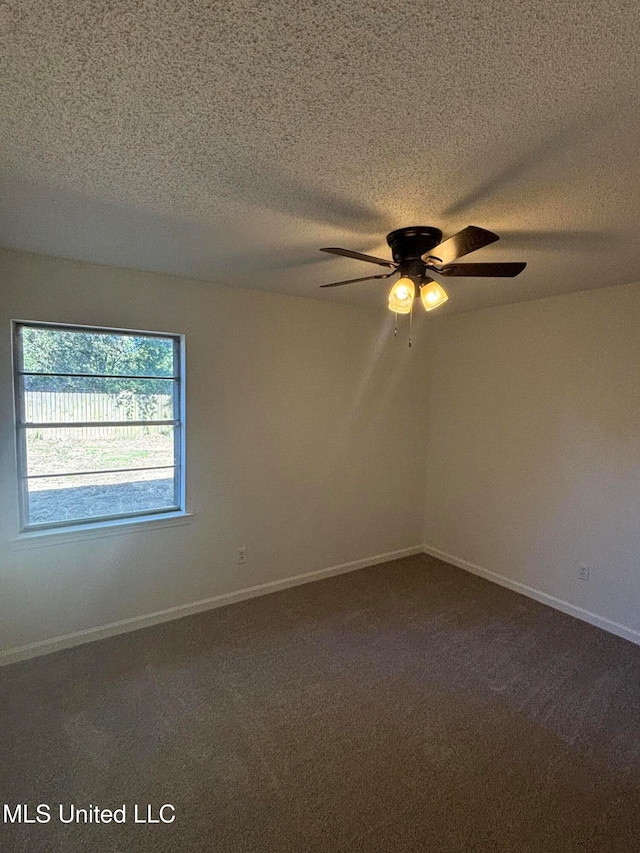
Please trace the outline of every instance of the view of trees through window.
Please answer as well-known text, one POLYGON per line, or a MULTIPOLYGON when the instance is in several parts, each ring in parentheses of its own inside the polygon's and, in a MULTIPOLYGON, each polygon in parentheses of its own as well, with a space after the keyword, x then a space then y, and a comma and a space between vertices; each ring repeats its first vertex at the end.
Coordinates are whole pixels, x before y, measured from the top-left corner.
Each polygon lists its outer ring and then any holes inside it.
POLYGON ((18 430, 24 523, 26 527, 162 511, 179 507, 180 444, 179 395, 179 349, 177 337, 21 324, 18 328, 17 347, 19 416, 18 430))

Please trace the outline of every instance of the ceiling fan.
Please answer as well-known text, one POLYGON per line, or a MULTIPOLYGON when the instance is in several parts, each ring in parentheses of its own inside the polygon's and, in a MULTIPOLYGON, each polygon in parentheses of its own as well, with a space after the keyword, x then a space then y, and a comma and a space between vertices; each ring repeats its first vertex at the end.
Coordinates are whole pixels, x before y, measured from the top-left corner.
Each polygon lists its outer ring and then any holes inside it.
POLYGON ((410 314, 419 289, 420 298, 426 310, 431 311, 447 301, 448 295, 442 286, 430 276, 431 272, 444 277, 515 277, 527 266, 522 262, 490 263, 452 263, 459 258, 498 240, 499 236, 488 230, 473 226, 468 226, 442 242, 442 232, 437 228, 426 226, 412 226, 395 230, 387 235, 387 242, 392 249, 393 261, 345 249, 332 247, 319 250, 376 264, 392 269, 387 273, 327 284, 320 287, 334 287, 361 281, 388 278, 399 272, 400 277, 393 286, 389 295, 389 309, 398 314, 410 314))

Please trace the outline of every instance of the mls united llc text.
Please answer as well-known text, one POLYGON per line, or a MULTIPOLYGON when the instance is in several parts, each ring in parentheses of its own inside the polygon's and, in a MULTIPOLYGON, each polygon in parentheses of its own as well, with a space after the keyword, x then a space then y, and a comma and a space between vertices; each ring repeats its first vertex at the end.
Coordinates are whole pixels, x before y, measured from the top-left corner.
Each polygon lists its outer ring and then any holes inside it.
POLYGON ((66 824, 79 823, 108 824, 112 823, 123 824, 128 822, 140 824, 172 824, 176 819, 175 807, 168 803, 158 806, 150 804, 123 804, 116 808, 111 809, 91 804, 85 807, 79 807, 73 804, 58 804, 53 806, 43 803, 32 805, 24 803, 16 804, 3 803, 2 823, 33 824, 46 824, 53 820, 66 824))

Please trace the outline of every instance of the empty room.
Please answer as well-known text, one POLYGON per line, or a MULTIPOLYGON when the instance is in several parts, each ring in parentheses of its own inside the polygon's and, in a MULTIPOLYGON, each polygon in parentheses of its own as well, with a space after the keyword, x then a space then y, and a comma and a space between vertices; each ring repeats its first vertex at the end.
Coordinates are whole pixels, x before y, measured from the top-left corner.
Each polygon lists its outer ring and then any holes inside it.
POLYGON ((0 0, 0 851, 8 853, 547 853, 640 851, 640 104, 640 9, 636 3, 463 2, 119 0, 0 0))

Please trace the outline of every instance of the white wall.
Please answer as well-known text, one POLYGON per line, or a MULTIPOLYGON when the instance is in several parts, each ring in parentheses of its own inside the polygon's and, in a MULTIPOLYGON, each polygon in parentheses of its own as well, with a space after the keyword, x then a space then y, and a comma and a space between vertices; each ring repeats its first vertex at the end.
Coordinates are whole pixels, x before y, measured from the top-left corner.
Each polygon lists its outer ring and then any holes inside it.
POLYGON ((640 284, 567 295, 444 318, 435 325, 430 355, 431 381, 426 461, 427 493, 425 541, 432 548, 541 591, 634 631, 640 630, 640 284), (576 573, 581 562, 592 568, 589 583, 579 581, 576 573))
POLYGON ((383 311, 209 285, 204 283, 13 252, 0 251, 0 653, 10 649, 272 581, 417 545, 423 540, 419 508, 424 498, 423 460, 418 449, 424 439, 423 349, 392 338, 392 316, 383 311), (190 525, 16 551, 17 514, 10 358, 10 319, 64 322, 185 333, 187 350, 187 499, 195 517, 190 525), (236 548, 247 543, 250 556, 245 566, 236 566, 236 548))

